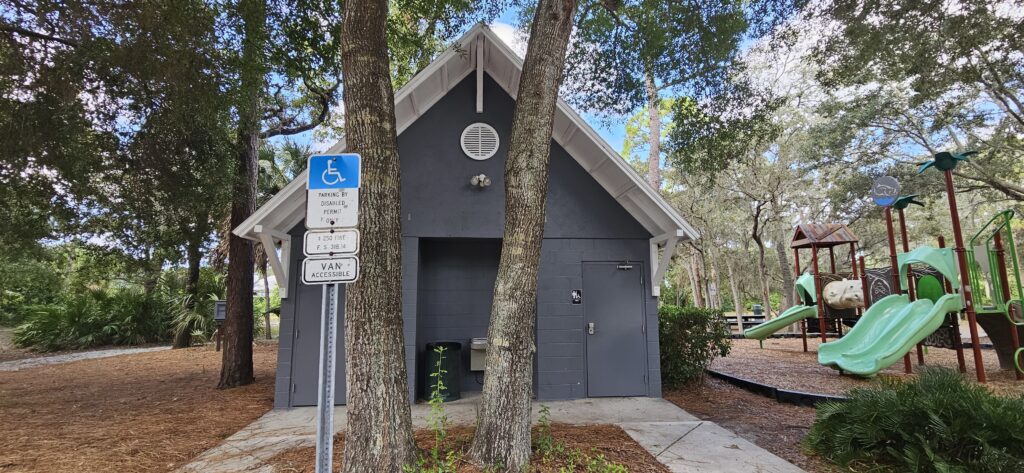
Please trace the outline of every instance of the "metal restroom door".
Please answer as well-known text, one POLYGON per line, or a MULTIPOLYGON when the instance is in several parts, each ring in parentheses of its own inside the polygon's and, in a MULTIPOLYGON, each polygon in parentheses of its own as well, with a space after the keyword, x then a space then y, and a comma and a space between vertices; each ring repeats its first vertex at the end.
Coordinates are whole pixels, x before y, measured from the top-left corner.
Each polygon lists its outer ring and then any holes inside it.
POLYGON ((587 365, 587 397, 634 396, 647 395, 647 345, 644 327, 643 268, 640 263, 600 263, 584 262, 583 267, 583 295, 587 365))

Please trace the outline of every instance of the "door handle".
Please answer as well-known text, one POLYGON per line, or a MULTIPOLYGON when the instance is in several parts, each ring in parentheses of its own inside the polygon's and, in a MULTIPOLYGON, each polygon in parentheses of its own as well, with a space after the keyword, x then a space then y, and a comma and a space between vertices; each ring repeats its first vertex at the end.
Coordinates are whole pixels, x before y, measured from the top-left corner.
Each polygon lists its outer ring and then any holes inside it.
POLYGON ((595 334, 595 324, 591 322, 587 324, 587 331, 589 335, 591 335, 595 334))

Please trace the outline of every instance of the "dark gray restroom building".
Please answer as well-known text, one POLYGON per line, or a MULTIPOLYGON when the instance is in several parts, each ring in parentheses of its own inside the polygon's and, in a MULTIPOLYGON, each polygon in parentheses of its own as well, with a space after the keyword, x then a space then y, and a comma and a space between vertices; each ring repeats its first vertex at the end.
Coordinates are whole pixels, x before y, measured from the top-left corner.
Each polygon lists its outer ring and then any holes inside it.
MULTIPOLYGON (((462 342, 462 392, 481 389, 484 372, 471 369, 470 339, 486 336, 504 222, 503 169, 522 61, 486 26, 478 25, 395 94, 401 164, 402 292, 410 392, 422 398, 424 347, 430 341, 449 340, 462 342)), ((677 243, 698 237, 696 232, 662 199, 565 103, 560 101, 554 122, 546 224, 542 250, 537 307, 534 394, 541 400, 610 396, 661 396, 657 323, 658 283, 677 243)), ((321 287, 300 283, 306 176, 301 175, 233 232, 281 249, 269 257, 283 297, 275 399, 275 407, 316 405, 321 299, 321 287)), ((343 345, 338 348, 336 403, 345 404, 343 345)), ((345 150, 343 141, 328 152, 345 150)))

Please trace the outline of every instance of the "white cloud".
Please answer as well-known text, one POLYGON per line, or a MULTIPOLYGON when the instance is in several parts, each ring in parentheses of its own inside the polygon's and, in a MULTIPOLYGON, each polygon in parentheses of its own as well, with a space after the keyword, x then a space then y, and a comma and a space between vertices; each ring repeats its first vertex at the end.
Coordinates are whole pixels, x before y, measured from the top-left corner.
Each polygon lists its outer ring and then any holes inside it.
POLYGON ((524 58, 527 49, 528 39, 525 34, 514 26, 503 22, 498 21, 489 25, 492 31, 521 58, 524 58))

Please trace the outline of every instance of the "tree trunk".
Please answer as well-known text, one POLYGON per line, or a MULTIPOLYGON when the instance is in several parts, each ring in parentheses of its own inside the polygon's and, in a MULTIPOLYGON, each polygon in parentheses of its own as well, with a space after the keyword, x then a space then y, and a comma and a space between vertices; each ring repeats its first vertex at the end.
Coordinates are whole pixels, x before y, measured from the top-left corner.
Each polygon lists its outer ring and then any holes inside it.
POLYGON ((271 312, 270 308, 271 294, 268 278, 268 264, 264 262, 262 270, 262 276, 264 288, 264 299, 265 297, 264 310, 265 336, 265 340, 272 340, 271 319, 271 312))
POLYGON ((487 466, 499 466, 506 471, 519 472, 528 463, 531 450, 530 429, 533 355, 535 350, 534 329, 540 251, 543 235, 553 121, 564 68, 565 57, 577 5, 576 0, 541 0, 535 12, 512 124, 505 173, 505 228, 488 333, 489 347, 485 363, 486 370, 477 426, 469 455, 476 461, 487 466))
MULTIPOLYGON (((188 297, 186 308, 190 310, 194 308, 199 298, 199 290, 200 268, 202 254, 200 247, 202 242, 194 241, 189 241, 186 248, 188 265, 185 290, 188 297)), ((173 344, 173 348, 186 348, 192 345, 192 332, 194 328, 190 323, 185 329, 175 335, 173 344)))
POLYGON ((722 308, 721 295, 721 282, 720 273, 718 267, 718 260, 716 257, 716 252, 711 248, 708 255, 711 262, 710 266, 711 270, 711 277, 709 280, 714 282, 708 284, 713 284, 714 290, 713 295, 711 292, 709 286, 709 297, 712 302, 712 307, 721 310, 722 308))
POLYGON ((402 320, 400 208, 400 172, 394 102, 385 29, 389 6, 387 0, 347 0, 340 35, 348 40, 342 42, 343 93, 347 147, 362 156, 359 221, 361 273, 358 281, 347 286, 345 293, 345 352, 347 391, 347 431, 344 449, 343 472, 399 472, 416 462, 416 451, 413 438, 402 320))
POLYGON ((734 271, 732 262, 728 260, 726 262, 727 275, 729 280, 731 293, 732 294, 734 310, 737 315, 743 315, 745 311, 741 292, 739 289, 739 285, 734 271))
POLYGON ((699 283, 697 279, 693 262, 693 257, 692 255, 687 258, 686 267, 688 277, 690 285, 693 305, 696 307, 701 307, 699 283))
POLYGON ((648 100, 649 139, 648 174, 648 182, 655 190, 660 191, 661 184, 660 165, 660 143, 661 131, 660 102, 658 94, 658 90, 654 82, 653 76, 648 72, 645 76, 645 84, 648 100))
POLYGON ((782 279, 782 292, 784 296, 783 302, 784 306, 779 308, 780 312, 791 307, 795 304, 793 287, 795 283, 794 278, 793 269, 789 262, 787 246, 783 244, 787 239, 786 231, 781 231, 780 237, 775 246, 780 266, 780 272, 782 279))
MULTIPOLYGON (((266 37, 266 0, 240 0, 238 7, 244 30, 242 49, 242 69, 240 75, 240 101, 238 109, 238 155, 230 216, 230 226, 234 229, 255 211, 261 106, 265 73, 262 56, 266 37)), ((254 381, 252 344, 254 324, 253 313, 253 243, 229 231, 226 318, 222 326, 224 343, 219 388, 229 388, 250 384, 254 381)))

